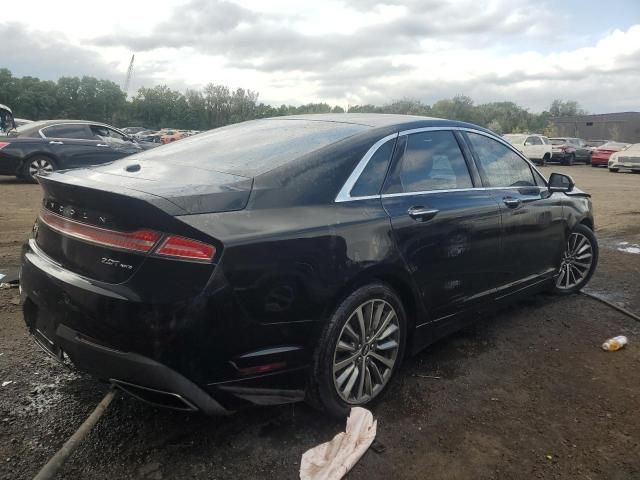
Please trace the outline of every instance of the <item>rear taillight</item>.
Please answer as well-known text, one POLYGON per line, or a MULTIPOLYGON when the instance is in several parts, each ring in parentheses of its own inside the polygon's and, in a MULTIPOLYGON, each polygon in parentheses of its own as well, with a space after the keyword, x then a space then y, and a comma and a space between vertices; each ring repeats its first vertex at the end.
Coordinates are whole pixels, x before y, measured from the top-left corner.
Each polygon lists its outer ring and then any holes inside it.
POLYGON ((0 142, 0 150, 9 145, 10 145, 10 142, 0 142))
POLYGON ((560 150, 564 152, 570 148, 568 145, 564 144, 559 146, 560 150))
POLYGON ((210 262, 217 252, 214 246, 195 240, 184 237, 173 235, 166 236, 163 241, 158 243, 164 234, 153 230, 142 229, 131 232, 122 232, 89 225, 57 215, 46 210, 41 210, 40 221, 49 227, 67 236, 106 247, 143 253, 149 253, 153 251, 153 255, 170 258, 185 260, 210 262), (153 249, 159 243, 158 247, 153 249))
POLYGON ((160 256, 186 260, 207 261, 211 261, 215 255, 216 249, 211 245, 184 237, 176 236, 171 235, 167 237, 153 254, 160 256))
POLYGON ((93 226, 81 223, 56 215, 45 210, 40 213, 40 220, 49 227, 65 235, 92 243, 117 249, 128 250, 145 253, 150 252, 162 235, 158 232, 144 229, 131 232, 121 232, 93 226))

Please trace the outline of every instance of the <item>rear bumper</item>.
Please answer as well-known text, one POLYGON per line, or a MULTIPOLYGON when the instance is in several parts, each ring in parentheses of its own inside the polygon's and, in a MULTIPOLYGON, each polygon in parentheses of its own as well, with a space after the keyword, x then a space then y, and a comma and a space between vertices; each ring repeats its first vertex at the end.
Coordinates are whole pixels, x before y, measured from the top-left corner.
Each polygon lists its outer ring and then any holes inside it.
MULTIPOLYGON (((7 155, 0 152, 0 175, 9 175, 13 176, 17 174, 18 168, 20 163, 20 159, 16 157, 7 155)), ((0 139, 1 142, 1 136, 0 139)))
POLYGON ((593 157, 593 155, 591 161, 592 165, 602 166, 606 166, 608 165, 609 157, 593 157))
POLYGON ((565 160, 571 157, 572 155, 571 153, 561 152, 552 152, 552 157, 551 155, 552 160, 560 161, 565 160))
POLYGON ((25 306, 25 319, 36 341, 42 348, 58 358, 63 358, 63 351, 78 369, 85 371, 122 389, 144 401, 158 406, 180 410, 199 411, 211 415, 223 415, 231 413, 197 385, 170 368, 156 361, 135 353, 119 351, 96 343, 91 339, 68 327, 59 323, 51 339, 43 330, 47 328, 38 324, 36 309, 28 300, 25 306))
MULTIPOLYGON (((38 344, 49 353, 63 360, 67 357, 77 368, 114 385, 147 402, 160 406, 183 410, 197 410, 207 414, 223 415, 250 404, 264 405, 289 403, 303 400, 307 377, 307 349, 288 341, 281 329, 294 330, 291 326, 263 327, 245 324, 237 310, 204 309, 199 317, 194 312, 176 308, 171 304, 158 305, 152 313, 144 309, 145 305, 134 300, 123 284, 109 286, 78 275, 65 269, 45 255, 32 240, 24 247, 22 259, 21 288, 25 322, 38 344), (266 364, 287 365, 279 370, 266 373, 244 373, 241 369, 266 364), (235 325, 245 333, 237 336, 235 325), (247 338, 248 328, 255 334, 247 338)), ((210 297, 213 304, 226 303, 225 297, 210 297)))

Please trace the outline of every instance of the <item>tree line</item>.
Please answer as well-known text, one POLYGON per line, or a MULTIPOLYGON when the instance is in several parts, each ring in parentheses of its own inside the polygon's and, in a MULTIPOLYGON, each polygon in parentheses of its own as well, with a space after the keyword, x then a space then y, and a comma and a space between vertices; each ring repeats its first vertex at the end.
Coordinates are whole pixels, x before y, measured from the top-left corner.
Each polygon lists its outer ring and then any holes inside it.
POLYGON ((341 113, 347 112, 412 114, 466 121, 484 126, 499 133, 520 132, 542 132, 553 135, 553 118, 559 116, 572 116, 585 114, 576 101, 554 100, 547 111, 533 113, 513 102, 496 102, 477 104, 469 97, 461 95, 441 100, 429 105, 414 99, 401 99, 380 106, 370 105, 332 106, 324 102, 297 106, 289 105, 271 106, 258 101, 258 92, 242 88, 232 89, 226 86, 210 83, 200 90, 188 89, 183 92, 162 85, 140 88, 132 99, 128 97, 115 82, 91 77, 62 77, 55 82, 29 76, 16 77, 5 67, 0 72, 0 103, 11 106, 15 117, 33 120, 61 118, 99 121, 122 127, 132 125, 153 128, 167 127, 184 129, 205 130, 252 119, 307 113, 341 113))

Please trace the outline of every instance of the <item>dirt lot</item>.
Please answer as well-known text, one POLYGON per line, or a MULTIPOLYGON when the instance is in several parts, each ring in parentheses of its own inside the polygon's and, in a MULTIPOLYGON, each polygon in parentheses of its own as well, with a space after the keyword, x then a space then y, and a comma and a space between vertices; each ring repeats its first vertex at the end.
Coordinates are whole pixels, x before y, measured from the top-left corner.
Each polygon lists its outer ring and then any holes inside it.
MULTIPOLYGON (((538 295, 441 342, 405 362, 391 392, 372 409, 378 421, 378 440, 387 447, 382 454, 369 451, 348 477, 352 479, 403 478, 461 479, 512 478, 640 479, 640 324, 593 300, 578 295, 561 298, 538 295), (628 334, 631 345, 616 353, 603 353, 598 347, 604 339, 617 334, 628 334)), ((171 478, 297 478, 300 458, 305 450, 332 437, 344 427, 303 405, 251 409, 226 418, 213 418, 154 409, 129 398, 119 397, 63 470, 60 479, 171 478)), ((13 382, 0 388, 0 478, 14 479, 31 478, 73 432, 104 394, 105 388, 87 377, 67 370, 45 357, 27 336, 17 303, 17 290, 0 290, 0 382, 13 382)), ((640 175, 618 174, 582 166, 553 167, 543 169, 547 175, 552 171, 570 172, 580 187, 592 193, 602 251, 600 265, 589 289, 640 313, 640 256, 632 246, 640 243, 640 175)), ((39 187, 0 178, 0 269, 18 264, 20 243, 27 237, 39 206, 39 187)))

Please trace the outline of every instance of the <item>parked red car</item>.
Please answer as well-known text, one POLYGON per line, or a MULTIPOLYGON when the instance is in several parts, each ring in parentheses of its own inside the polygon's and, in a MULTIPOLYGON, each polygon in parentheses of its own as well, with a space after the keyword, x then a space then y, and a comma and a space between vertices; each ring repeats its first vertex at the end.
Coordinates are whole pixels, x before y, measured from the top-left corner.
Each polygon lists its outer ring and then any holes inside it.
POLYGON ((592 152, 591 163, 592 167, 601 167, 599 166, 607 167, 609 158, 613 153, 623 150, 631 144, 619 142, 608 142, 598 147, 592 152))

